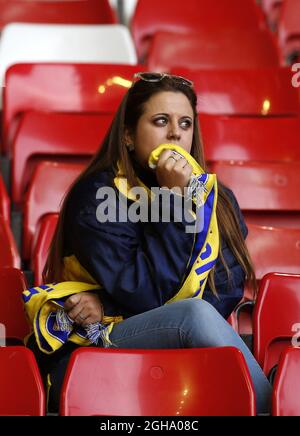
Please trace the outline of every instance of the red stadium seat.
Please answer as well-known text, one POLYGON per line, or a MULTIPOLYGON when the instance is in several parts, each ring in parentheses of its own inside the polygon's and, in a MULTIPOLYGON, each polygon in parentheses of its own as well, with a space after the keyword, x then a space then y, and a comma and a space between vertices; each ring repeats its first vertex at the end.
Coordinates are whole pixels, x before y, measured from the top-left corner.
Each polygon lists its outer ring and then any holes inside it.
POLYGON ((271 162, 282 161, 287 162, 300 161, 300 147, 299 143, 300 131, 300 117, 236 117, 205 115, 201 114, 199 118, 204 144, 206 160, 210 161, 233 160, 258 161, 271 162))
POLYGON ((281 9, 283 1, 284 0, 261 0, 261 5, 267 17, 268 22, 270 27, 274 30, 276 30, 279 19, 281 9))
POLYGON ((6 223, 10 223, 10 200, 5 187, 3 179, 0 172, 0 216, 1 216, 8 222, 6 223))
MULTIPOLYGON (((291 345, 291 340, 295 333, 293 330, 294 325, 299 323, 300 303, 300 275, 276 274, 266 274, 261 283, 254 311, 253 318, 254 346, 254 354, 258 362, 263 369, 265 374, 269 374, 270 371, 278 362, 280 354, 287 346, 291 345)), ((282 245, 284 245, 284 239, 282 245)))
POLYGON ((273 272, 295 274, 300 274, 300 225, 298 229, 280 228, 261 226, 248 223, 249 234, 246 240, 247 246, 254 264, 256 277, 259 280, 268 273, 273 272))
POLYGON ((4 89, 3 106, 3 127, 4 149, 8 153, 22 114, 31 110, 40 112, 95 113, 111 114, 115 113, 124 95, 131 84, 132 77, 135 72, 144 70, 144 67, 138 65, 134 66, 128 65, 72 64, 43 63, 39 64, 19 64, 11 66, 8 70, 6 76, 6 85, 4 89))
POLYGON ((7 24, 14 22, 29 23, 78 24, 111 24, 116 23, 116 18, 114 12, 111 7, 108 0, 65 0, 55 1, 23 0, 0 1, 0 30, 7 24))
POLYGON ((300 358, 300 348, 296 347, 289 347, 282 352, 279 362, 274 384, 273 393, 272 416, 300 416, 300 380, 299 376, 300 358))
POLYGON ((300 211, 300 198, 299 194, 300 186, 300 180, 299 176, 300 170, 300 162, 256 162, 246 161, 236 162, 216 162, 211 165, 212 170, 219 176, 220 181, 233 190, 237 197, 240 207, 244 210, 251 210, 264 211, 268 210, 275 211, 300 211))
POLYGON ((282 5, 282 9, 279 22, 278 29, 278 39, 280 48, 282 53, 283 61, 295 57, 295 54, 300 55, 300 9, 298 0, 285 0, 282 5))
POLYGON ((266 28, 265 20, 261 9, 256 5, 255 0, 243 0, 243 8, 239 0, 229 0, 225 1, 215 0, 187 0, 184 4, 179 0, 173 0, 170 8, 170 0, 139 0, 131 24, 133 36, 137 50, 139 58, 143 59, 147 53, 153 37, 157 32, 164 31, 179 33, 184 33, 196 31, 202 28, 204 32, 227 28, 253 29, 266 28))
POLYGON ((48 250, 54 234, 56 227, 58 219, 58 214, 48 214, 43 217, 40 221, 40 225, 36 233, 37 235, 36 243, 33 243, 34 249, 32 259, 32 269, 34 272, 34 282, 36 286, 37 286, 43 283, 43 279, 42 274, 45 264, 47 258, 48 250))
POLYGON ((0 296, 1 300, 0 311, 0 323, 5 326, 6 339, 19 339, 21 342, 29 332, 29 325, 26 319, 22 297, 22 293, 27 287, 25 276, 21 270, 13 268, 0 268, 0 296))
POLYGON ((280 59, 276 41, 274 35, 268 30, 222 29, 219 30, 215 29, 209 32, 200 28, 197 32, 183 35, 178 33, 164 32, 157 32, 153 38, 147 59, 149 70, 156 71, 166 72, 178 67, 184 67, 194 69, 242 69, 276 67, 280 65, 280 59))
POLYGON ((47 160, 77 162, 88 162, 98 149, 112 121, 113 115, 97 114, 65 114, 34 112, 27 112, 22 118, 13 146, 12 177, 12 198, 15 203, 20 205, 25 191, 31 178, 37 163, 43 160, 47 160))
POLYGON ((41 416, 45 415, 45 395, 40 373, 36 361, 32 352, 26 347, 6 347, 0 348, 0 387, 1 391, 0 402, 0 415, 12 415, 41 416))
POLYGON ((299 114, 300 108, 298 92, 291 84, 293 73, 289 67, 284 68, 268 68, 225 70, 191 70, 184 68, 180 69, 178 68, 171 71, 174 74, 188 78, 194 82, 194 86, 198 99, 198 112, 203 113, 219 115, 236 115, 251 116, 256 115, 267 116, 287 116, 299 114))
POLYGON ((20 257, 18 251, 12 232, 8 223, 1 215, 0 217, 0 248, 1 246, 0 253, 0 267, 9 267, 20 268, 20 257))
POLYGON ((299 195, 300 185, 300 180, 299 176, 300 168, 300 162, 249 162, 245 161, 237 162, 216 162, 211 165, 211 170, 217 174, 220 181, 233 190, 238 200, 240 206, 248 221, 254 223, 268 226, 283 227, 293 227, 300 228, 300 199, 299 195))
POLYGON ((239 332, 238 328, 238 324, 237 319, 234 312, 233 311, 227 319, 227 321, 231 326, 237 333, 239 332))
POLYGON ((103 350, 91 347, 74 350, 69 363, 63 386, 60 411, 62 415, 73 415, 168 416, 233 415, 255 415, 255 401, 252 383, 242 353, 235 348, 225 348, 160 350, 131 350, 113 349, 103 350))
MULTIPOLYGON (((257 282, 259 284, 261 279, 267 274, 273 272, 287 273, 291 274, 296 273, 300 273, 300 236, 299 215, 297 221, 298 229, 279 227, 272 227, 270 225, 262 225, 252 224, 247 218, 248 235, 246 241, 249 252, 254 265, 257 282), (283 239, 286 242, 282 244, 283 239)), ((251 289, 246 285, 243 300, 233 314, 232 323, 240 334, 252 334, 252 307, 249 306, 248 302, 253 302, 253 297, 251 289), (246 301, 246 306, 243 305, 246 301)), ((263 216, 266 221, 271 219, 267 216, 263 216)), ((255 221, 262 220, 260 216, 255 221)))
MULTIPOLYGON (((298 229, 279 227, 270 227, 270 225, 260 225, 252 224, 247 218, 248 234, 246 241, 255 270, 256 278, 258 283, 267 274, 272 272, 287 273, 291 274, 296 273, 300 273, 300 235, 299 214, 297 222, 298 229)), ((238 317, 237 324, 237 329, 240 334, 252 334, 252 317, 247 309, 250 306, 243 307, 243 302, 253 301, 253 296, 246 285, 241 310, 237 308, 238 317)), ((264 221, 270 220, 267 214, 264 221)), ((262 220, 260 215, 256 221, 262 220)))
POLYGON ((40 220, 46 215, 50 213, 58 213, 64 196, 72 183, 83 170, 85 166, 82 164, 69 164, 50 162, 41 162, 36 168, 25 199, 24 213, 23 254, 24 259, 28 260, 32 253, 33 238, 38 227, 40 220))

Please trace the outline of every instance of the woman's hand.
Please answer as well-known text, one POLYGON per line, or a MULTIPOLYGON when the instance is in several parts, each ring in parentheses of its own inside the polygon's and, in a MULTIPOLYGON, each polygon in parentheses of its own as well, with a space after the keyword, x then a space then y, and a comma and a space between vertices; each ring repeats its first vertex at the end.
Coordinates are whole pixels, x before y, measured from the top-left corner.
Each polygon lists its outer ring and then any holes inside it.
POLYGON ((160 186, 162 187, 166 187, 173 190, 177 193, 184 194, 184 188, 188 185, 193 169, 186 159, 176 154, 171 150, 164 150, 161 154, 159 158, 156 170, 156 176, 160 186), (175 188, 179 188, 179 193, 175 188))
POLYGON ((70 318, 78 324, 84 327, 90 324, 102 321, 103 315, 103 310, 102 305, 99 298, 96 294, 87 292, 80 292, 82 293, 75 294, 68 298, 65 302, 64 308, 70 318))

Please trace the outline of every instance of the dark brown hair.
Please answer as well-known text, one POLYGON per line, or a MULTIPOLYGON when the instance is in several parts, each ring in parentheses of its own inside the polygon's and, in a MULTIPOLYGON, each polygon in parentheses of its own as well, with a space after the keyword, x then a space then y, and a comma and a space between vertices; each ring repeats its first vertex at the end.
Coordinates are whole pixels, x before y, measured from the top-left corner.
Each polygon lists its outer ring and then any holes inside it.
MULTIPOLYGON (((153 83, 140 80, 131 87, 125 96, 104 139, 100 148, 89 165, 81 174, 73 184, 62 205, 56 230, 50 247, 47 261, 44 270, 44 278, 47 283, 62 281, 64 239, 65 229, 68 224, 66 220, 66 208, 69 197, 72 191, 82 180, 88 176, 111 168, 116 175, 117 172, 117 161, 121 161, 130 187, 137 186, 138 184, 130 153, 124 143, 124 136, 126 129, 129 133, 134 133, 139 119, 143 113, 145 105, 153 95, 162 92, 181 92, 187 97, 193 109, 194 115, 194 130, 191 154, 206 172, 206 166, 196 109, 197 105, 197 96, 192 88, 169 77, 165 77, 161 81, 153 83)), ((232 203, 223 186, 219 182, 218 191, 217 216, 221 240, 225 241, 230 249, 245 272, 247 280, 251 283, 253 288, 256 289, 255 275, 250 257, 240 228, 240 224, 232 203)), ((214 270, 212 270, 208 279, 210 287, 215 294, 217 294, 214 283, 214 270)), ((220 242, 220 259, 224 266, 230 281, 230 272, 222 255, 220 242)))

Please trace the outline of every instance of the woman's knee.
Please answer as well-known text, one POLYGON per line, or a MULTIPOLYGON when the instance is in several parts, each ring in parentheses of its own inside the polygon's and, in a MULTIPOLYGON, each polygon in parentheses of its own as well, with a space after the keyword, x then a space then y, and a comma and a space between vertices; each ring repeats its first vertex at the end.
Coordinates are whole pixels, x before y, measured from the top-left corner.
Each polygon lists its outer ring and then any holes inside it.
POLYGON ((181 301, 181 308, 185 316, 193 320, 206 319, 206 320, 210 319, 214 319, 220 316, 216 310, 211 304, 204 300, 200 299, 194 299, 188 299, 181 301))
POLYGON ((203 300, 197 299, 190 299, 180 302, 183 304, 177 305, 181 312, 180 317, 180 327, 188 343, 188 346, 195 347, 223 346, 228 345, 227 341, 231 337, 230 326, 227 330, 227 324, 223 317, 221 316, 211 304, 203 300))

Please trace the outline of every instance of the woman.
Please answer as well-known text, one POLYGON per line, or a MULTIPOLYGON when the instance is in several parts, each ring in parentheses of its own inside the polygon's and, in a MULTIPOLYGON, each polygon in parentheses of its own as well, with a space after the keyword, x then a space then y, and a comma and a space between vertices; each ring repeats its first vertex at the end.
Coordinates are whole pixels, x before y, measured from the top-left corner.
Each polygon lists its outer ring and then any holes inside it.
MULTIPOLYGON (((232 346, 239 348, 245 356, 256 389, 258 413, 268 412, 271 388, 260 368, 248 349, 226 320, 243 295, 245 276, 250 282, 255 280, 250 258, 244 241, 247 231, 237 203, 231 191, 220 185, 213 184, 216 208, 210 207, 209 214, 217 221, 218 235, 219 248, 216 258, 206 269, 206 278, 200 281, 198 292, 191 295, 198 298, 177 298, 188 279, 193 263, 200 262, 212 253, 205 246, 199 259, 199 239, 195 232, 188 232, 187 227, 202 208, 194 202, 189 211, 189 220, 184 216, 180 222, 175 220, 176 198, 181 197, 185 203, 188 192, 194 197, 195 191, 190 188, 195 165, 206 169, 197 120, 196 97, 191 82, 181 77, 151 73, 139 73, 123 101, 100 150, 88 167, 73 185, 64 202, 45 269, 46 284, 73 280, 101 285, 101 290, 74 294, 65 299, 64 308, 70 322, 82 328, 102 322, 111 325, 103 345, 124 348, 178 348, 232 346), (160 213, 157 222, 124 222, 118 218, 100 222, 98 213, 105 199, 98 192, 110 186, 116 194, 118 208, 128 193, 122 184, 125 180, 130 187, 143 186, 148 188, 159 187, 170 192, 170 222, 164 222, 160 213), (149 157, 158 146, 167 143, 175 146, 164 148, 157 158, 155 169, 149 168, 149 157)), ((51 356, 43 355, 32 338, 28 343, 36 353, 44 375, 50 374, 52 388, 49 401, 53 409, 58 408, 59 394, 65 370, 71 351, 78 345, 68 342, 51 356)), ((210 227, 200 229, 199 235, 213 233, 210 227)), ((162 201, 159 206, 167 206, 162 201)), ((206 208, 209 202, 206 196, 206 208)))

